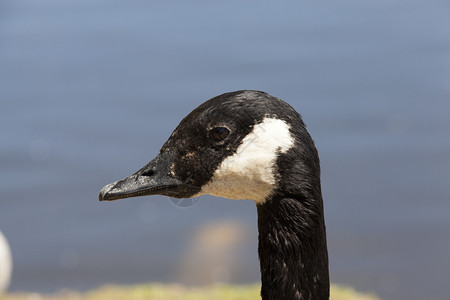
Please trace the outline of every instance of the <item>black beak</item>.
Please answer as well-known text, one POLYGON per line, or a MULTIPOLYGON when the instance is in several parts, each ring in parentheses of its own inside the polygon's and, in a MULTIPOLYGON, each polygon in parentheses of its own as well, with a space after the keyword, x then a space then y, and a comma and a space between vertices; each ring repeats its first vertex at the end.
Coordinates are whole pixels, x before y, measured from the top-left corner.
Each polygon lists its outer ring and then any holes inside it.
POLYGON ((172 174, 171 169, 174 159, 174 153, 171 151, 161 152, 156 158, 155 158, 137 172, 126 178, 104 186, 100 192, 99 197, 99 201, 109 201, 133 197, 152 195, 163 195, 178 198, 187 198, 192 196, 197 193, 199 189, 184 183, 172 174))

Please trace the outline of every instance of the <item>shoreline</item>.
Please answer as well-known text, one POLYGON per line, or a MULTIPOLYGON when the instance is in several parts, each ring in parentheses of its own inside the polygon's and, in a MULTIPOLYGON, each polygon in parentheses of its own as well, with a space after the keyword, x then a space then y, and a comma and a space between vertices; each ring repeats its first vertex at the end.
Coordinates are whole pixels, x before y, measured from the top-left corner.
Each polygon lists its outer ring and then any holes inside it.
MULTIPOLYGON (((184 299, 193 300, 207 300, 211 299, 218 300, 235 300, 260 299, 260 284, 244 285, 214 285, 202 287, 187 287, 182 285, 174 284, 148 283, 150 284, 126 285, 108 285, 86 292, 81 292, 64 290, 54 294, 28 293, 14 292, 0 295, 0 300, 126 300, 140 300, 144 299, 151 300, 180 300, 184 299)), ((382 300, 374 294, 358 292, 350 287, 332 284, 330 292, 330 300, 382 300)))

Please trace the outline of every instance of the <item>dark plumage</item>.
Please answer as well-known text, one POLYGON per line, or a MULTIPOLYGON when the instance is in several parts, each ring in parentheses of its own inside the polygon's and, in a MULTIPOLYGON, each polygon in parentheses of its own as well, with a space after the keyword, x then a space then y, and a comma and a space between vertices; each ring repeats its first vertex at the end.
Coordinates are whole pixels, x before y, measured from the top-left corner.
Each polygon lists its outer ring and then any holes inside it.
POLYGON ((329 299, 328 259, 320 180, 320 168, 318 155, 313 142, 300 116, 291 106, 279 99, 262 92, 254 91, 238 91, 221 95, 205 102, 183 119, 163 146, 159 155, 140 170, 126 179, 105 186, 100 193, 100 200, 112 200, 137 196, 159 194, 174 197, 185 198, 203 194, 209 194, 234 199, 250 199, 256 201, 258 214, 259 245, 258 249, 260 261, 262 284, 261 294, 263 299, 329 299))

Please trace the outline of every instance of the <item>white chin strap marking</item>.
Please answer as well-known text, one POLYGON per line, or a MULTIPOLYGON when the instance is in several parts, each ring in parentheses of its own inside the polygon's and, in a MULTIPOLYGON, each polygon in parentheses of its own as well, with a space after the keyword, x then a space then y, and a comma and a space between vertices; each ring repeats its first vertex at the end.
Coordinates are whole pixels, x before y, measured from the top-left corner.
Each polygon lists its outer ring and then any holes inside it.
POLYGON ((266 117, 261 123, 254 126, 252 132, 245 137, 234 155, 227 157, 215 171, 211 180, 204 186, 199 194, 208 194, 231 199, 249 199, 253 200, 257 203, 263 203, 276 187, 275 172, 275 165, 278 153, 285 153, 294 146, 294 139, 289 131, 290 127, 285 121, 278 119, 266 117))

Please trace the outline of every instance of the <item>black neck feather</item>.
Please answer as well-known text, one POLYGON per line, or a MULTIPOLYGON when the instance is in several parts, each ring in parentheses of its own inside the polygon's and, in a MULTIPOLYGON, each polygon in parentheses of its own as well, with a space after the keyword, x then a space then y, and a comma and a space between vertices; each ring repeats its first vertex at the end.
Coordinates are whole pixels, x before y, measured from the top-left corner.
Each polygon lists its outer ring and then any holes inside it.
POLYGON ((260 262, 262 283, 261 294, 263 300, 281 300, 302 299, 318 300, 329 299, 329 285, 328 260, 324 219, 323 214, 322 199, 316 199, 281 197, 276 196, 257 206, 258 212, 259 243, 258 248, 260 262))

